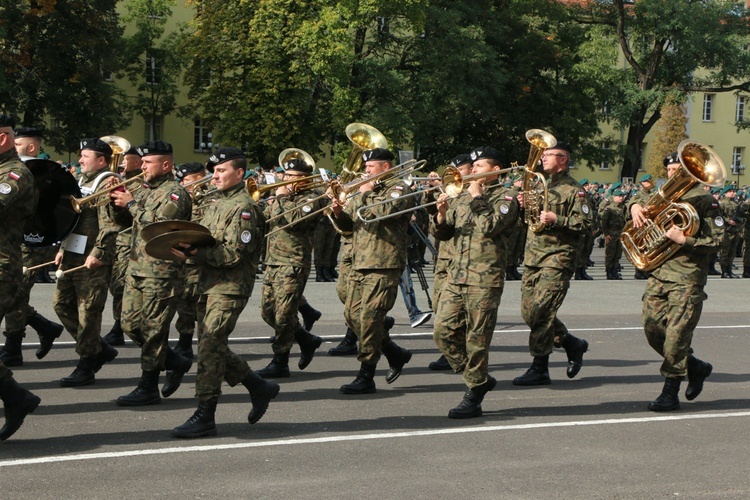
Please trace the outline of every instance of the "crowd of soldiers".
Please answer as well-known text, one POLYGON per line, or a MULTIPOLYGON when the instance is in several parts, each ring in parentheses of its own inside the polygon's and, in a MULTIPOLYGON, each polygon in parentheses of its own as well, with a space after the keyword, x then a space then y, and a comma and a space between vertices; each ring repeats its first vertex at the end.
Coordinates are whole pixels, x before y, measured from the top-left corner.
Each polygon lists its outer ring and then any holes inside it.
MULTIPOLYGON (((340 386, 340 393, 359 396, 376 392, 375 373, 382 357, 387 361, 386 384, 395 382, 413 355, 388 335, 395 321, 390 316, 408 263, 417 266, 431 240, 413 233, 423 230, 439 242, 435 257, 435 342, 442 356, 430 368, 451 370, 462 376, 467 389, 448 417, 461 419, 481 416, 483 399, 498 383, 489 372, 489 352, 505 280, 522 280, 521 315, 529 327, 530 367, 512 381, 519 386, 550 385, 549 357, 557 346, 567 355, 566 377, 578 376, 589 342, 572 335, 557 316, 572 278, 587 279, 586 269, 596 236, 604 239, 608 279, 620 279, 618 238, 628 217, 637 228, 645 224, 644 207, 654 186, 650 176, 641 177, 641 190, 576 181, 569 173, 573 147, 561 141, 543 151, 538 167, 546 182, 551 204, 540 206, 523 190, 525 170, 503 180, 500 151, 485 145, 450 161, 463 180, 453 193, 433 174, 423 183, 409 182, 412 163, 397 165, 392 151, 381 147, 361 151, 362 170, 354 180, 317 187, 311 181, 312 165, 301 158, 289 158, 279 165, 276 177, 255 182, 269 184, 270 197, 255 199, 245 180, 252 174, 241 149, 222 147, 202 163, 176 165, 171 144, 154 140, 123 152, 121 172, 112 174, 113 147, 98 137, 81 140, 79 184, 83 196, 102 197, 105 203, 83 206, 77 227, 52 257, 58 269, 53 304, 62 326, 39 316, 28 304, 32 281, 21 278, 21 227, 33 211, 38 193, 30 172, 18 158, 13 120, 0 114, 0 202, 5 226, 0 243, 0 286, 7 288, 0 306, 6 321, 5 344, 0 351, 0 391, 7 419, 0 440, 12 435, 41 400, 17 383, 8 367, 23 366, 21 343, 28 324, 40 335, 39 359, 44 358, 64 329, 74 338, 79 361, 71 374, 59 380, 62 388, 94 384, 97 372, 116 358, 126 336, 140 348, 141 376, 136 388, 116 399, 119 406, 150 406, 175 393, 195 361, 197 410, 171 434, 182 439, 216 435, 215 414, 223 383, 245 386, 250 396, 249 424, 258 422, 281 389, 273 379, 291 378, 290 357, 295 346, 299 351, 297 370, 307 369, 323 341, 310 331, 321 315, 303 295, 313 267, 318 281, 336 281, 347 333, 343 341, 328 353, 356 355, 361 367, 352 382, 340 386), (251 296, 258 272, 263 272, 260 315, 273 331, 270 363, 256 371, 228 347, 228 339, 251 296), (195 240, 190 231, 155 232, 160 223, 195 222, 207 233, 195 240), (113 328, 102 337, 101 324, 108 293, 113 297, 113 328), (173 347, 167 343, 173 317, 180 337, 173 347)), ((663 359, 664 390, 648 407, 656 412, 678 409, 679 381, 688 378, 687 400, 698 397, 712 366, 695 357, 689 344, 698 318, 711 254, 719 251, 723 271, 725 227, 743 227, 748 202, 737 205, 729 185, 722 194, 733 204, 719 203, 706 193, 690 191, 685 200, 694 205, 702 227, 692 236, 672 225, 665 236, 679 246, 670 260, 649 273, 644 305, 644 329, 650 344, 663 359), (671 293, 691 296, 687 322, 665 305, 664 298, 671 293)), ((27 251, 22 263, 30 268, 45 260, 27 251)), ((664 159, 670 176, 680 164, 675 154, 664 159)), ((421 314, 412 324, 422 324, 427 315, 421 314)), ((726 250, 734 257, 737 243, 726 250)))

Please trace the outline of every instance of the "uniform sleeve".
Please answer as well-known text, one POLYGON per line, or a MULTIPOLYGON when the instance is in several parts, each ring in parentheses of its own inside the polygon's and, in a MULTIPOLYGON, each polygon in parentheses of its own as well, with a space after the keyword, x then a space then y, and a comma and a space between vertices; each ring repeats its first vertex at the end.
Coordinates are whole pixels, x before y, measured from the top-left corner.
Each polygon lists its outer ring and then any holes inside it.
POLYGON ((238 207, 227 215, 227 220, 223 234, 217 240, 217 244, 213 247, 199 250, 194 260, 217 268, 233 267, 246 260, 263 243, 265 220, 263 213, 260 208, 256 206, 238 207))
POLYGON ((693 205, 700 216, 700 227, 696 235, 692 237, 688 236, 682 248, 698 253, 713 253, 718 250, 724 237, 725 223, 720 206, 715 201, 706 199, 706 201, 700 200, 693 205))
POLYGON ((0 214, 2 214, 18 200, 21 194, 21 191, 26 181, 35 182, 33 178, 27 179, 26 176, 32 176, 30 172, 27 173, 17 172, 11 168, 0 174, 0 214))
POLYGON ((556 213, 557 219, 552 227, 557 229, 561 229, 577 233, 581 233, 591 229, 592 223, 592 208, 583 190, 571 189, 567 197, 567 202, 561 205, 567 208, 565 213, 556 213))
POLYGON ((304 195, 306 196, 284 196, 277 198, 273 205, 273 211, 274 215, 285 214, 280 217, 277 226, 283 226, 294 224, 288 229, 291 231, 303 231, 314 230, 323 215, 324 201, 323 197, 304 195))
POLYGON ((362 194, 362 207, 361 214, 363 219, 367 220, 390 215, 410 209, 414 206, 414 196, 408 196, 411 192, 410 188, 402 182, 398 182, 392 186, 384 189, 373 191, 369 191, 362 194), (383 204, 387 200, 388 202, 383 204))
MULTIPOLYGON (((108 260, 113 261, 115 257, 115 241, 121 228, 117 223, 112 216, 112 212, 110 209, 111 203, 97 208, 99 231, 94 246, 91 251, 90 255, 102 261, 108 260)), ((106 186, 101 186, 100 191, 106 188, 106 186)))
POLYGON ((474 215, 474 221, 479 231, 486 237, 491 238, 497 235, 505 232, 514 227, 518 217, 519 211, 519 204, 513 197, 505 195, 501 193, 488 198, 482 197, 473 198, 469 205, 474 215))

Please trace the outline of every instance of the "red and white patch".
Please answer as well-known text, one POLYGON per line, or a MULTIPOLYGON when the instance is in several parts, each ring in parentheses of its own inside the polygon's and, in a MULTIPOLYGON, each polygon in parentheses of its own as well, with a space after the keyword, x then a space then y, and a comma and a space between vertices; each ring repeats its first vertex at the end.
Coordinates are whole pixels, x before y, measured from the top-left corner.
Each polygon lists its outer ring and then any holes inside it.
POLYGON ((506 201, 512 201, 514 198, 511 196, 506 195, 504 198, 506 201))
POLYGON ((21 176, 20 175, 15 173, 16 172, 11 172, 8 174, 10 178, 17 181, 17 180, 21 178, 21 176))
POLYGON ((241 218, 244 220, 251 220, 252 218, 252 213, 250 212, 244 212, 244 210, 241 214, 241 218))
POLYGON ((583 197, 585 196, 585 192, 583 191, 579 191, 578 194, 579 197, 583 197))
POLYGON ((173 192, 170 196, 171 200, 176 202, 177 201, 181 198, 180 197, 178 194, 174 193, 173 192))

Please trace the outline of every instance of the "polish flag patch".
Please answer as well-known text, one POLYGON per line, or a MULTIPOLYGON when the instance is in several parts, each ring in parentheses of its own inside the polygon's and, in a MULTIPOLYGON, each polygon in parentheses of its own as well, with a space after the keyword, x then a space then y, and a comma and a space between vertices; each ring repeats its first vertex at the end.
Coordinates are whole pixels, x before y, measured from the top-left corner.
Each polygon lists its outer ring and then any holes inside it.
POLYGON ((17 181, 21 177, 20 175, 15 173, 16 172, 10 172, 9 175, 10 178, 17 181))
POLYGON ((244 220, 251 220, 252 218, 252 214, 249 212, 244 212, 244 210, 241 214, 241 218, 244 220))
POLYGON ((173 193, 171 194, 170 195, 171 200, 177 202, 180 198, 179 194, 173 193))
POLYGON ((578 194, 579 197, 583 197, 585 196, 585 192, 583 191, 579 191, 578 194))
POLYGON ((511 196, 506 195, 504 198, 506 201, 512 201, 514 198, 511 196))

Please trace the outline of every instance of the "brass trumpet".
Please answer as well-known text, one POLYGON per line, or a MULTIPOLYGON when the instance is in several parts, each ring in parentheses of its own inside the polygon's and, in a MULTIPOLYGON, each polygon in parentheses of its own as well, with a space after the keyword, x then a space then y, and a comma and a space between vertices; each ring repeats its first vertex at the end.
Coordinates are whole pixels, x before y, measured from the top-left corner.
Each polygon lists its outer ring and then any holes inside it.
POLYGON ((127 188, 132 192, 142 188, 143 184, 143 178, 146 172, 144 172, 124 181, 120 175, 109 172, 105 172, 111 177, 117 176, 121 181, 85 197, 77 198, 70 196, 71 204, 73 208, 77 213, 81 213, 85 208, 93 208, 105 206, 110 202, 110 193, 121 188, 127 188))
POLYGON ((292 192, 296 194, 301 192, 319 187, 328 183, 315 183, 309 182, 314 179, 321 178, 321 174, 316 174, 310 176, 273 183, 271 184, 259 185, 253 177, 250 177, 245 181, 248 194, 257 202, 261 199, 266 192, 274 190, 280 187, 292 184, 298 184, 297 186, 293 186, 292 192))

